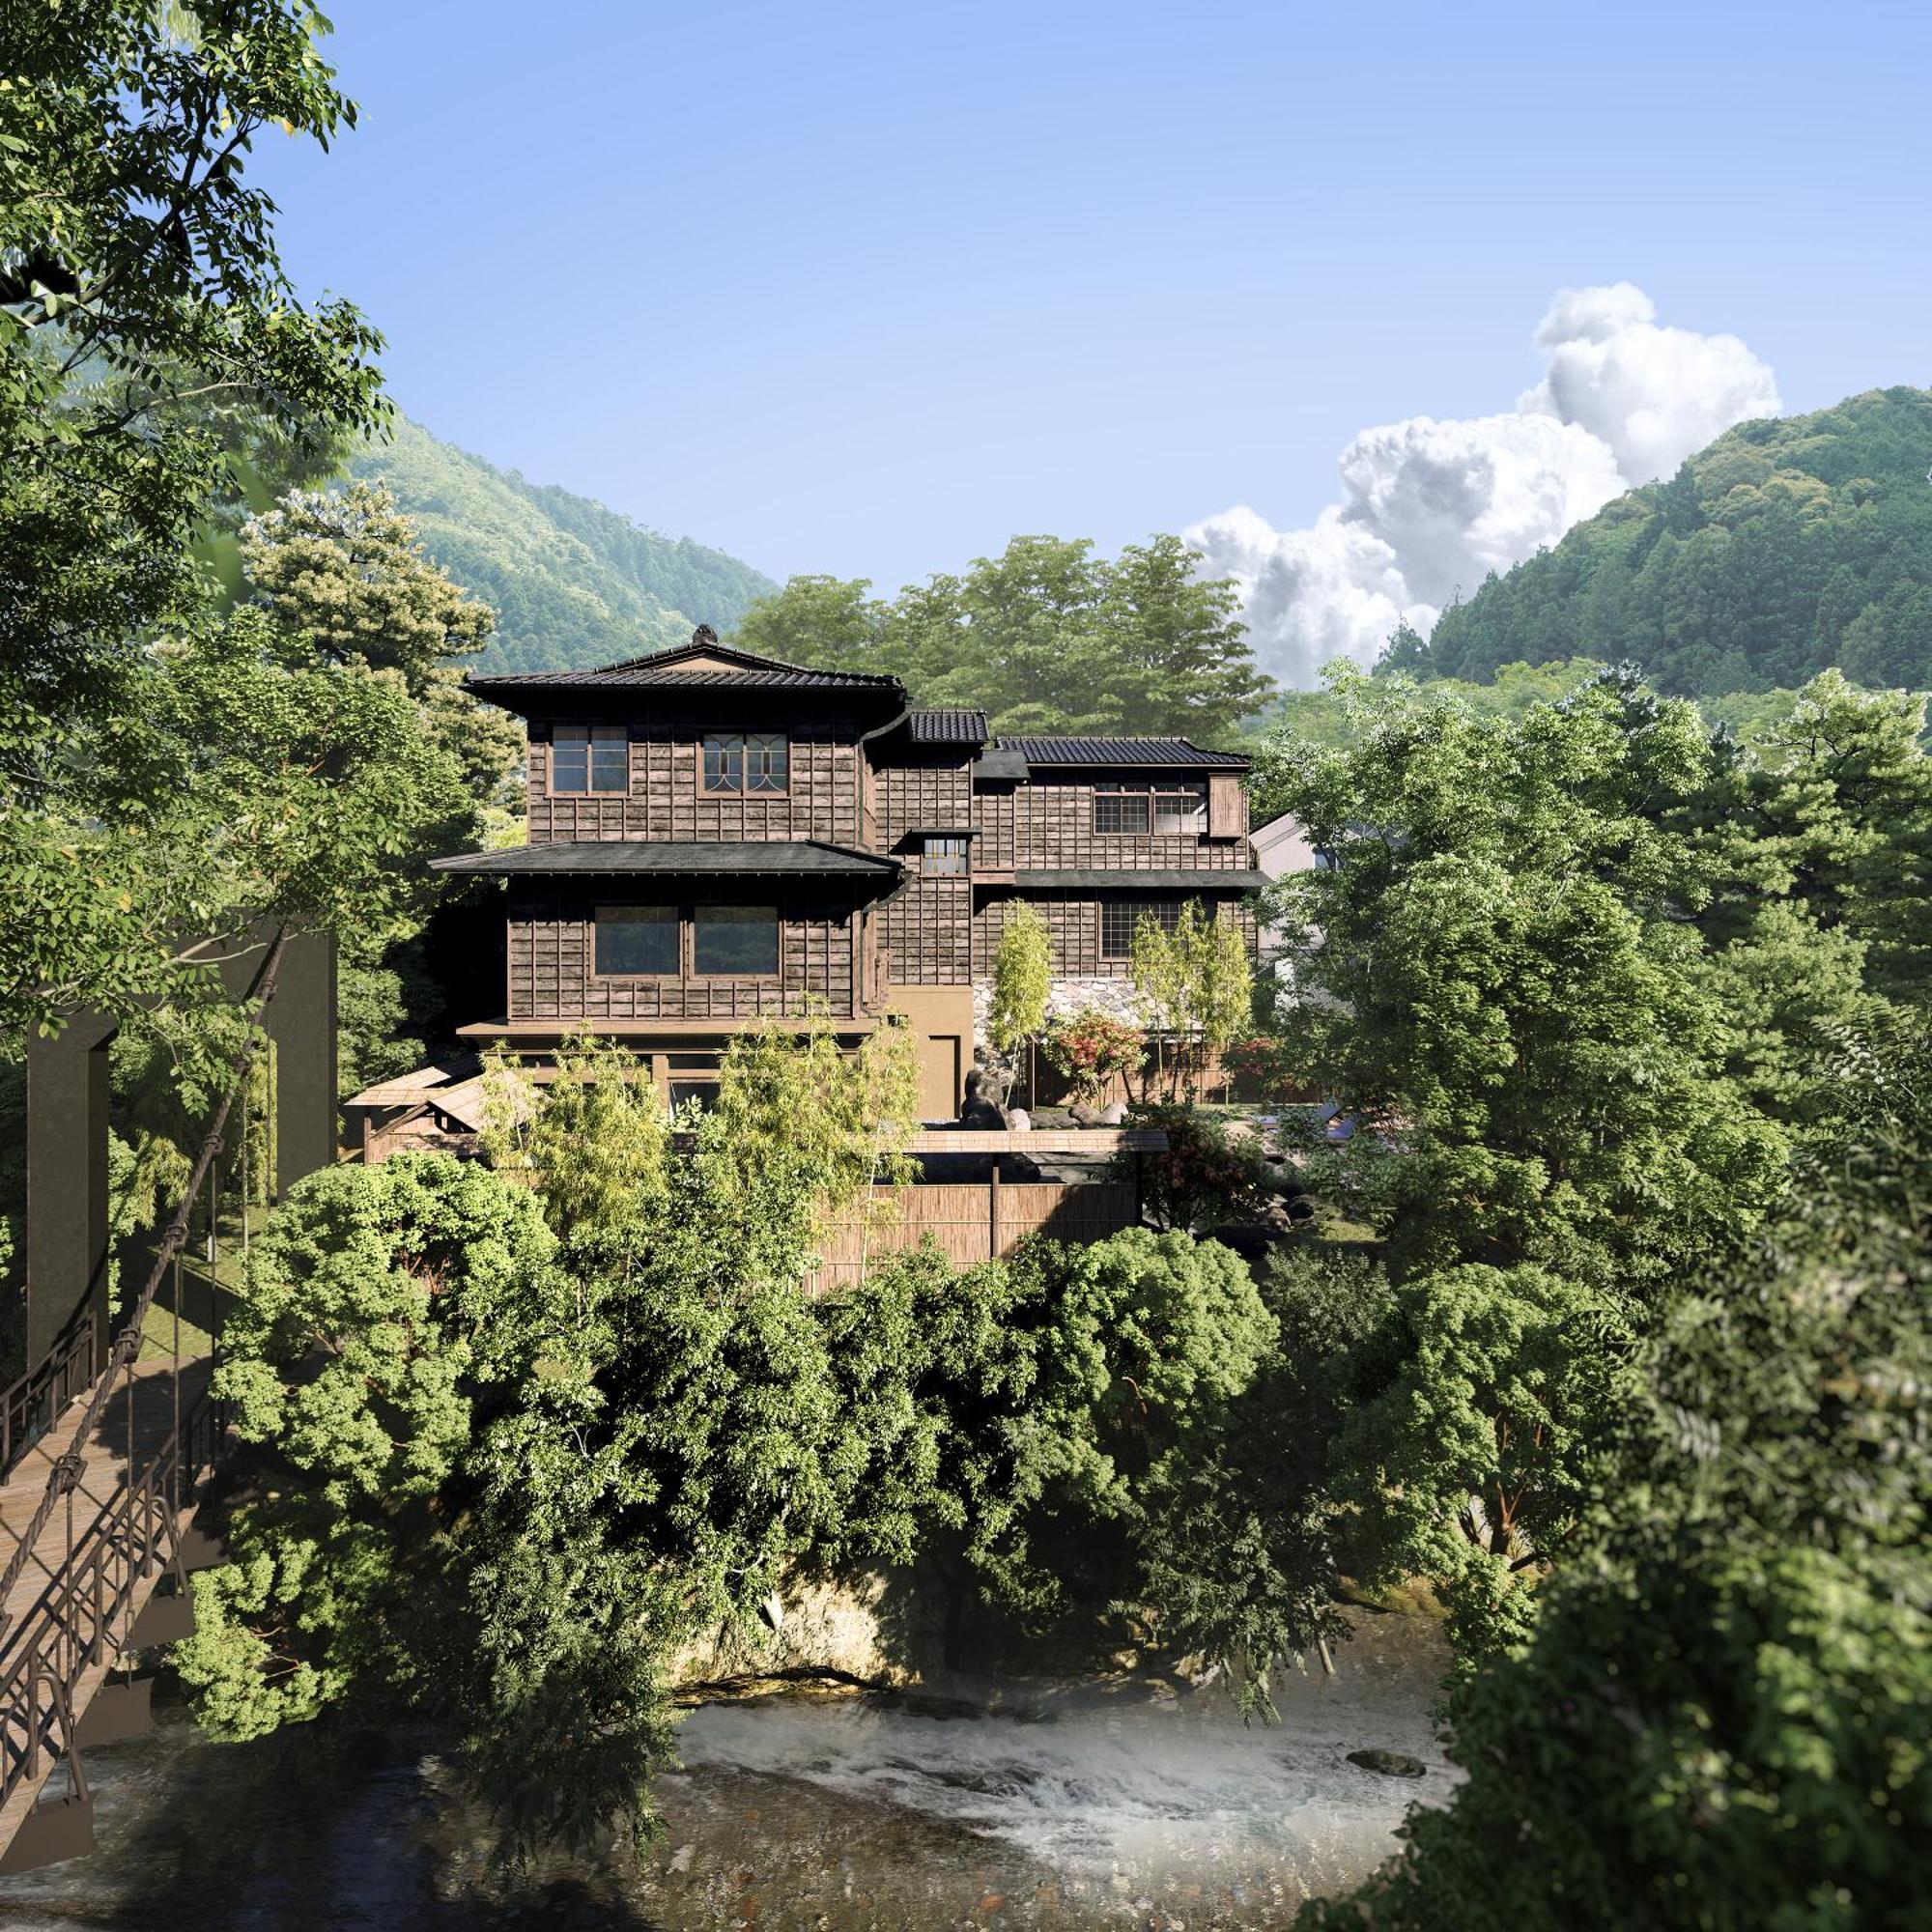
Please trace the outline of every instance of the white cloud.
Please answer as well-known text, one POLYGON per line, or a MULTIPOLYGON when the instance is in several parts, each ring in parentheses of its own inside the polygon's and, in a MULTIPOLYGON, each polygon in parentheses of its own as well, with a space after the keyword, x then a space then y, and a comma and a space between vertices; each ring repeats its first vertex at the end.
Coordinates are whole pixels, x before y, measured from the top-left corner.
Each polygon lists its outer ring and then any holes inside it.
POLYGON ((1257 657, 1281 683, 1305 688, 1334 656, 1372 663, 1399 620, 1426 633, 1448 597, 1533 554, 1628 488, 1662 476, 1734 422, 1780 410, 1772 371, 1738 338, 1658 326, 1649 297, 1629 282, 1559 293, 1536 333, 1547 372, 1512 412, 1451 422, 1421 416, 1361 432, 1340 457, 1343 497, 1308 529, 1279 532, 1245 505, 1208 518, 1184 533, 1205 555, 1203 574, 1237 580, 1257 657))

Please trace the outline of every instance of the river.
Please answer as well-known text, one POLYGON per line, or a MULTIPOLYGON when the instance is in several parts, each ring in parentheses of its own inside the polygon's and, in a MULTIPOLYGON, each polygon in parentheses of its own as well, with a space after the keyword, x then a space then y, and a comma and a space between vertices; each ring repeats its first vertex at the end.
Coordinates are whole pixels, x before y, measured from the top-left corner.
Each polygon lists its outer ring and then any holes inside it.
POLYGON ((514 1896, 493 1880, 479 1848, 486 1835, 424 1736, 311 1727, 241 1747, 209 1744, 177 1709, 162 1709, 149 1737, 87 1754, 97 1799, 97 1851, 89 1858, 0 1882, 0 1932, 97 1926, 154 1932, 390 1932, 557 1925, 566 1932, 674 1932, 716 1927, 807 1928, 1138 1927, 1169 1932, 1286 1925, 1301 1897, 1350 1884, 1385 1857, 1407 1805, 1444 1802, 1454 1779, 1426 1718, 1445 1660, 1435 1626, 1409 1617, 1362 1613, 1332 1676, 1289 1674, 1279 1690, 1279 1723, 1244 1725, 1229 1698, 1213 1689, 1179 1696, 1156 1683, 1062 1687, 1014 1681, 949 1686, 949 1695, 833 1696, 799 1693, 700 1707, 682 1726, 683 1768, 658 1784, 665 1832, 639 1863, 590 1859, 554 1864, 514 1896), (1371 1746, 1406 1752, 1429 1767, 1421 1780, 1391 1778, 1348 1763, 1347 1752, 1371 1746))

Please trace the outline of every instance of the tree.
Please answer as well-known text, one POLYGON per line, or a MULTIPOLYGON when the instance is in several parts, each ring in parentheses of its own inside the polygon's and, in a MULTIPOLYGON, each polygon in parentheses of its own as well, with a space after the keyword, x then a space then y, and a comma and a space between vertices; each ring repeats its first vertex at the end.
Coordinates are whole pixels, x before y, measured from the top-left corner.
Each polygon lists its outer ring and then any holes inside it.
POLYGON ((790 661, 897 675, 922 704, 984 707, 999 731, 1104 731, 1213 738, 1229 734, 1270 690, 1246 645, 1232 583, 1203 582, 1192 574, 1200 558, 1171 535, 1124 548, 1118 559, 1096 558, 1087 541, 1019 535, 996 557, 978 557, 961 576, 938 575, 890 600, 873 599, 869 582, 800 576, 745 613, 733 641, 790 661))
POLYGON ((1188 900, 1172 929, 1151 917, 1142 917, 1133 937, 1130 970, 1134 989, 1164 1056, 1168 1101, 1179 1099, 1183 1084, 1190 1100, 1195 1094, 1208 1056, 1230 1045, 1246 1031, 1253 1016, 1253 976, 1246 938, 1238 923, 1205 912, 1199 900, 1188 900))
POLYGON ((1922 1916, 1923 1842, 1932 1825, 1932 1779, 1922 1743, 1932 1722, 1932 1593, 1925 1556, 1932 1477, 1923 1411, 1932 1364, 1931 1124, 1922 1019, 1844 1034, 1834 1084, 1846 1136, 1829 1155, 1802 1162, 1784 1208, 1760 1236, 1715 1254, 1641 1354, 1622 1422, 1589 1471, 1594 1501, 1523 1648, 1456 1686, 1449 1702, 1453 1754, 1468 1772, 1444 1810, 1414 1813, 1400 1855, 1351 1899, 1309 1906, 1298 1925, 1454 1932, 1473 1924, 1746 1932, 1746 1928, 1906 1928, 1922 1916))
POLYGON ((1821 1022, 1865 997, 1837 937, 1789 905, 1776 923, 1713 917, 1747 885, 1733 846, 1711 831, 1704 810, 1729 782, 1727 757, 1687 703, 1659 701, 1626 674, 1609 673, 1559 704, 1532 706, 1519 721, 1487 720, 1386 687, 1362 694, 1376 717, 1354 751, 1295 759, 1287 802, 1331 863, 1279 892, 1280 912, 1296 934, 1294 991, 1283 1029, 1308 1082, 1363 1123, 1352 1142, 1319 1154, 1385 1235, 1393 1287, 1387 1386, 1358 1408, 1341 1463, 1364 1515, 1363 1547, 1378 1574, 1427 1573, 1444 1585, 1466 1654, 1478 1657, 1520 1637, 1533 1581, 1572 1534, 1584 1498, 1579 1467, 1614 1424, 1620 1361, 1662 1316, 1690 1257, 1750 1229, 1776 1196, 1793 1141, 1788 1081, 1821 1022), (1753 1009, 1739 989, 1780 978, 1819 991, 1800 1008, 1753 1009), (1763 1078, 1766 1052, 1784 1071, 1763 1078))
MULTIPOLYGON (((210 997, 182 960, 183 939, 348 896, 345 867, 325 859, 313 881, 272 869, 307 834, 286 814, 306 796, 338 833, 345 819, 318 782, 391 733, 381 700, 330 696, 296 672, 279 687, 245 666, 267 643, 258 626, 223 627, 207 603, 193 540, 244 469, 279 474, 381 419, 375 334, 350 304, 301 305, 276 258, 269 198, 243 179, 252 139, 270 124, 327 143, 355 115, 314 46, 322 19, 304 0, 211 0, 182 28, 178 13, 128 0, 85 0, 9 18, 9 86, 0 92, 0 856, 12 889, 0 922, 0 1035, 12 1045, 82 1001, 131 1015, 146 1000, 210 997), (154 720, 186 711, 211 742, 161 745, 154 720), (319 705, 338 708, 336 744, 318 747, 319 705), (261 782, 234 753, 251 736, 261 782), (284 754, 299 737, 311 769, 284 754)), ((414 777, 405 754, 400 779, 406 810, 414 777)))
POLYGON ((479 703, 459 686, 460 672, 450 661, 483 650, 495 627, 494 611, 473 599, 426 555, 412 521, 399 513, 387 488, 357 481, 339 494, 295 490, 242 528, 240 554, 248 586, 273 617, 292 663, 327 663, 395 673, 421 705, 429 732, 456 760, 478 798, 491 798, 521 761, 524 736, 514 719, 479 703))
POLYGON ((1067 1079, 1074 1100, 1091 1103, 1098 1099, 1116 1078, 1130 1083, 1141 1071, 1146 1054, 1146 1037, 1140 1029, 1099 1008, 1089 1007, 1056 1018, 1040 1043, 1050 1065, 1067 1079))
POLYGON ((1052 934, 1044 916, 1029 902, 1017 900, 1009 903, 995 950, 988 1037, 996 1051, 1010 1060, 1035 1040, 1045 1025, 1052 981, 1052 934))
POLYGON ((376 335, 349 303, 301 306, 275 255, 270 198, 243 179, 254 136, 275 124, 327 145, 355 115, 315 48, 322 18, 305 0, 209 0, 185 31, 146 0, 90 0, 58 10, 30 9, 9 22, 9 87, 0 97, 0 718, 10 768, 44 772, 57 753, 63 721, 124 703, 137 632, 180 618, 197 594, 189 548, 207 502, 223 489, 226 443, 239 434, 322 442, 379 420, 376 335))
POLYGON ((1237 587, 1230 581, 1203 581, 1195 572, 1200 556, 1173 535, 1156 535, 1145 546, 1127 545, 1105 574, 1097 624, 1104 656, 1118 681, 1112 694, 1125 727, 1139 733, 1210 739, 1224 734, 1271 694, 1270 681, 1259 671, 1245 643, 1237 587))

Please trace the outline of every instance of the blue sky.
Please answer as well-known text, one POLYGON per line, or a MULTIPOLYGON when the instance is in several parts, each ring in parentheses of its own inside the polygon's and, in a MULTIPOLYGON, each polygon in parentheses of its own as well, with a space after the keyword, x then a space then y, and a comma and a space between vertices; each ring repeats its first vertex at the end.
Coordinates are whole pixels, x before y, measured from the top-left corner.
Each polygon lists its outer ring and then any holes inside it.
POLYGON ((774 6, 324 0, 337 29, 328 46, 363 119, 329 156, 267 139, 256 165, 282 204, 284 252, 305 289, 353 296, 387 333, 391 393, 440 436, 783 574, 817 569, 895 586, 1039 529, 1118 544, 1247 503, 1274 527, 1306 524, 1337 497, 1336 455, 1367 424, 1507 410, 1543 370, 1530 336, 1559 287, 1634 281, 1667 325, 1742 335, 1797 411, 1879 384, 1927 382, 1927 14, 1905 7, 1504 7, 774 6))

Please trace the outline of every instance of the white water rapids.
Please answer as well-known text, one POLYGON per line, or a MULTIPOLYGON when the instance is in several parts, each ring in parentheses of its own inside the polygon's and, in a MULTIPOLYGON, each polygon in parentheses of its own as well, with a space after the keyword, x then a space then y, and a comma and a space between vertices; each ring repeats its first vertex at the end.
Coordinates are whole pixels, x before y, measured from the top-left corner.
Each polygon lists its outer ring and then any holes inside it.
POLYGON ((534 1898, 506 1902, 484 1868, 480 1824, 453 1795, 426 1740, 364 1732, 328 1747, 298 1732, 239 1747, 209 1745, 172 1714, 151 1737, 89 1755, 99 1801, 99 1851, 84 1861, 0 1882, 0 1932, 94 1926, 206 1932, 395 1932, 510 1925, 621 1932, 751 1926, 829 1932, 961 1926, 1136 1927, 1171 1932, 1288 1924, 1302 1897, 1350 1885, 1396 1848, 1392 1833, 1410 1804, 1444 1803, 1453 1781, 1426 1717, 1444 1661, 1435 1627, 1404 1616, 1363 1616, 1332 1677, 1289 1675, 1279 1689, 1279 1722, 1243 1724, 1230 1698, 1214 1690, 1177 1697, 1160 1686, 958 1685, 955 1696, 779 1697, 699 1708, 682 1726, 683 1770, 660 1779, 657 1798, 667 1830, 639 1864, 558 1860, 534 1898), (1346 1761, 1364 1747, 1403 1751, 1429 1767, 1421 1779, 1389 1778, 1346 1761))

